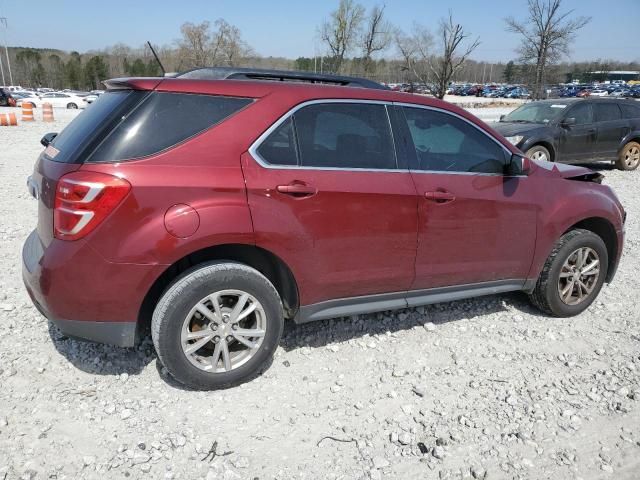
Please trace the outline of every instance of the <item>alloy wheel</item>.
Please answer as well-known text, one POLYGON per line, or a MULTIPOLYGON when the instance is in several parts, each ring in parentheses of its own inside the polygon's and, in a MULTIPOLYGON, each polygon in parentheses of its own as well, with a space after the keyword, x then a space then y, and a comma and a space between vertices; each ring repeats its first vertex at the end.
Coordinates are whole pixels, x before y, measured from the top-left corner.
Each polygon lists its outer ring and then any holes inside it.
POLYGON ((624 156, 624 161, 626 166, 630 169, 638 168, 637 167, 640 162, 640 147, 636 146, 637 145, 633 145, 626 149, 624 156))
POLYGON ((587 247, 582 247, 577 249, 568 256, 561 269, 558 284, 558 291, 561 301, 568 305, 578 305, 587 299, 596 288, 600 274, 600 259, 597 253, 594 249, 587 247))
POLYGON ((184 320, 181 332, 181 345, 184 354, 191 364, 209 373, 223 373, 236 369, 250 360, 258 351, 266 334, 267 317, 264 309, 258 300, 248 293, 240 290, 223 290, 211 294, 199 301, 190 311, 184 320))
POLYGON ((540 161, 548 161, 548 158, 546 153, 540 150, 536 150, 531 156, 532 161, 533 160, 540 161))

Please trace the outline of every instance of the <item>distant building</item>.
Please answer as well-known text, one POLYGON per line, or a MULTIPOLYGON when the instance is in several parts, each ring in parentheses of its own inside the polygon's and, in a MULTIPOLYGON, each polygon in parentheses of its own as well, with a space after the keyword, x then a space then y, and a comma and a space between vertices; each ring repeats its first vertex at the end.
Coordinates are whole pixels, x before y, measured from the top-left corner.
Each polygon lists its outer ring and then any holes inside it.
POLYGON ((634 80, 640 80, 640 71, 595 71, 593 72, 588 72, 586 75, 590 76, 592 79, 596 80, 603 82, 612 82, 621 80, 626 82, 634 80))

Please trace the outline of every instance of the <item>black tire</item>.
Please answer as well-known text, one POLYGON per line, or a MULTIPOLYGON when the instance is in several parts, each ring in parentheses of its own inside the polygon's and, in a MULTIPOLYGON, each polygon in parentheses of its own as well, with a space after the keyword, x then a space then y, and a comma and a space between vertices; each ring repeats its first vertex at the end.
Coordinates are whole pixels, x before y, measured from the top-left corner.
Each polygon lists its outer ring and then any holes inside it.
POLYGON ((198 265, 182 274, 165 292, 154 310, 151 326, 152 339, 160 361, 177 381, 190 388, 201 390, 208 390, 231 387, 257 376, 269 365, 272 357, 279 344, 284 325, 283 309, 279 295, 272 283, 258 271, 246 265, 232 262, 213 262, 198 265), (190 362, 181 345, 181 330, 185 319, 191 310, 201 299, 215 292, 229 289, 234 289, 249 293, 259 301, 263 308, 267 319, 264 337, 261 344, 251 358, 245 363, 227 372, 207 372, 195 366, 190 362))
POLYGON ((608 254, 606 246, 599 236, 590 231, 582 229, 576 229, 568 232, 559 239, 548 258, 539 277, 534 290, 529 296, 532 303, 545 313, 557 317, 571 317, 579 314, 588 308, 598 295, 605 280, 608 264, 608 254), (565 262, 580 247, 589 247, 597 253, 600 261, 600 272, 593 290, 582 302, 575 305, 567 305, 561 298, 558 289, 558 284, 561 270, 565 262))
POLYGON ((622 149, 620 153, 616 162, 616 167, 621 170, 630 171, 637 169, 640 164, 640 143, 635 141, 631 141, 626 144, 622 149))
POLYGON ((525 156, 534 160, 542 160, 546 159, 546 161, 552 161, 551 155, 548 149, 541 145, 535 145, 528 149, 525 156))
POLYGON ((76 109, 78 108, 77 104, 73 103, 69 103, 68 105, 67 103, 67 109, 76 109))

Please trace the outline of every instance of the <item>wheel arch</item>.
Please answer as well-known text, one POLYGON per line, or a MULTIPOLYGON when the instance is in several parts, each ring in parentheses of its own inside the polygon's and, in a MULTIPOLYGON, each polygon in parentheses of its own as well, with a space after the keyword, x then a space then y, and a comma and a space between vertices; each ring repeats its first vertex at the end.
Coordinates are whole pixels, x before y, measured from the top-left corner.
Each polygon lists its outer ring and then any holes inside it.
POLYGON ((636 130, 634 130, 628 135, 623 139, 619 146, 618 150, 618 154, 620 154, 626 145, 631 142, 635 142, 640 143, 640 131, 636 130))
POLYGON ((148 330, 155 307, 162 295, 175 279, 185 271, 197 265, 207 262, 218 260, 234 261, 255 268, 271 281, 281 297, 286 317, 293 318, 299 307, 299 294, 296 280, 291 269, 283 260, 271 252, 255 245, 241 244, 222 244, 205 248, 189 253, 166 268, 162 274, 156 279, 146 294, 140 308, 138 318, 138 330, 139 334, 148 330))
POLYGON ((609 260, 606 281, 609 282, 612 278, 615 272, 617 262, 616 262, 619 250, 617 234, 614 226, 608 219, 601 217, 589 217, 574 224, 564 231, 563 235, 574 229, 582 229, 590 231, 600 237, 605 244, 609 260))
POLYGON ((525 152, 536 146, 542 146, 548 150, 551 158, 550 159, 552 162, 556 160, 556 151, 554 146, 552 142, 546 139, 540 139, 532 142, 531 145, 527 146, 525 152))

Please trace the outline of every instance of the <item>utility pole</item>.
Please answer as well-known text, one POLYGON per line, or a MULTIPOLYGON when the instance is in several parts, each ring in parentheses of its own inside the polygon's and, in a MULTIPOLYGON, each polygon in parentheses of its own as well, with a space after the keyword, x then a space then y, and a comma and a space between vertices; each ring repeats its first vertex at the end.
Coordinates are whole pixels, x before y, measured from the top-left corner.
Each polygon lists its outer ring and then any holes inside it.
POLYGON ((0 72, 2 79, 2 83, 3 87, 5 85, 5 81, 4 72, 3 64, 1 56, 0 57, 0 72))
MULTIPOLYGON (((8 25, 6 17, 0 17, 0 25, 3 25, 5 29, 4 41, 5 45, 5 51, 10 82, 11 86, 13 84, 11 69, 9 55, 8 53, 7 38, 8 25)), ((4 82, 4 74, 3 76, 3 84, 4 82)))

